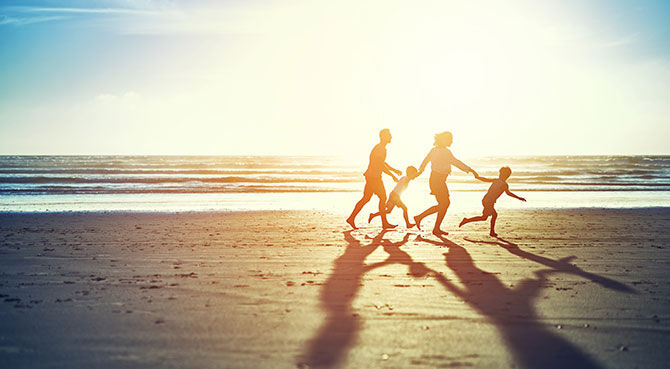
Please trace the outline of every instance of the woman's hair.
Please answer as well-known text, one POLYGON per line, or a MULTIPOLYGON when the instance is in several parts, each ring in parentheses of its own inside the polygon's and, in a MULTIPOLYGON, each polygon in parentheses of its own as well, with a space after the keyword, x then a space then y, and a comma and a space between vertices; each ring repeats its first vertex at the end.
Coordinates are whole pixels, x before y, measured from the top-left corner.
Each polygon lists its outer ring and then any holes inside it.
POLYGON ((438 147, 450 147, 453 141, 453 137, 452 133, 448 131, 445 131, 434 135, 434 145, 438 147))

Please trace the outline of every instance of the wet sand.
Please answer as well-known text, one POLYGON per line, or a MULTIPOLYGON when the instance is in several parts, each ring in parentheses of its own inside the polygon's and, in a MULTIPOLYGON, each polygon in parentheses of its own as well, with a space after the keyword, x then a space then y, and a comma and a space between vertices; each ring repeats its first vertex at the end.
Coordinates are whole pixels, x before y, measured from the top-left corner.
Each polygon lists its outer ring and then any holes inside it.
MULTIPOLYGON (((293 211, 218 213, 104 213, 0 214, 0 368, 150 368, 307 368, 311 367, 382 368, 551 368, 584 367, 607 368, 666 368, 670 353, 670 208, 651 209, 603 210, 596 209, 501 211, 498 223, 499 239, 488 236, 488 223, 474 223, 457 230, 462 213, 448 213, 444 229, 451 233, 442 240, 425 231, 398 229, 382 233, 378 224, 350 232, 340 213, 293 211)), ((427 218, 423 228, 430 229, 433 219, 427 218)), ((390 217, 400 222, 399 212, 390 217)), ((363 225, 363 212, 357 222, 363 225)))

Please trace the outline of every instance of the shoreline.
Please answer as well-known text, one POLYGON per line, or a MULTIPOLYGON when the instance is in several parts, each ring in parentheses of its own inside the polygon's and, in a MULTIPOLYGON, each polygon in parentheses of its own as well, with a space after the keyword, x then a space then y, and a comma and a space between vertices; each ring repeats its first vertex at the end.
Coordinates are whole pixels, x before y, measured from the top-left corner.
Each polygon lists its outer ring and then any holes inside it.
MULTIPOLYGON (((161 211, 172 212, 195 211, 276 210, 292 210, 327 211, 341 213, 350 212, 356 202, 360 199, 362 192, 310 193, 305 192, 291 193, 180 194, 176 195, 156 194, 146 195, 121 194, 111 195, 80 195, 0 196, 0 212, 92 211, 145 211, 150 212, 161 211)), ((496 204, 497 209, 608 208, 625 208, 670 207, 670 191, 584 191, 570 192, 548 191, 516 191, 529 200, 526 204, 504 196, 496 204)), ((481 191, 464 192, 452 191, 450 211, 481 211, 481 199, 485 192, 484 186, 481 191)), ((423 186, 410 186, 403 195, 403 200, 408 206, 411 213, 435 204, 434 198, 428 194, 423 186)), ((371 209, 376 207, 374 199, 365 207, 371 209)))

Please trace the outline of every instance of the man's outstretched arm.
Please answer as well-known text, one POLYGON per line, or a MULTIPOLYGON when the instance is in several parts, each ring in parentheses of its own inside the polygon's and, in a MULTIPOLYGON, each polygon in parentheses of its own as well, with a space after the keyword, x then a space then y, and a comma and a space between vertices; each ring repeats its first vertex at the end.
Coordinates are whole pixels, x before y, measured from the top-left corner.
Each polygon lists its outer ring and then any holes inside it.
POLYGON ((391 170, 394 168, 387 167, 386 164, 383 170, 383 173, 385 173, 393 178, 395 182, 398 182, 398 179, 391 170))
POLYGON ((385 170, 388 170, 394 172, 398 175, 401 175, 402 173, 403 172, 392 167, 387 163, 385 161, 384 166, 385 170))

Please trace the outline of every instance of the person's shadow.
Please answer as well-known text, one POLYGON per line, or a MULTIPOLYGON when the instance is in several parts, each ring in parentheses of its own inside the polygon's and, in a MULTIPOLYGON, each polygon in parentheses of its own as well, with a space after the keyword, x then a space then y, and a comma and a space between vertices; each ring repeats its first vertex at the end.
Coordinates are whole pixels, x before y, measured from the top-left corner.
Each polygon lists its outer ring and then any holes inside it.
POLYGON ((576 275, 589 280, 606 288, 621 292, 637 294, 637 291, 624 284, 606 277, 585 271, 570 263, 576 256, 571 256, 555 260, 528 252, 523 250, 516 244, 499 237, 497 237, 497 241, 472 240, 466 237, 464 240, 473 243, 495 245, 503 248, 512 254, 545 266, 552 269, 553 271, 576 275))
POLYGON ((636 292, 622 283, 585 271, 569 263, 572 257, 555 260, 533 254, 522 250, 516 245, 503 240, 499 243, 480 241, 468 241, 495 244, 506 248, 512 253, 551 268, 534 271, 534 277, 523 280, 514 287, 507 287, 493 274, 477 268, 469 254, 464 248, 445 238, 436 241, 418 236, 416 241, 449 247, 445 254, 447 267, 453 270, 464 288, 457 286, 441 273, 428 267, 423 263, 414 261, 409 254, 399 248, 410 240, 407 233, 401 242, 392 242, 383 239, 386 229, 373 238, 365 246, 351 235, 352 231, 344 232, 344 237, 348 244, 344 254, 334 261, 334 271, 323 286, 321 297, 322 304, 327 313, 325 322, 308 345, 305 353, 298 363, 298 367, 333 367, 339 364, 355 341, 360 325, 360 319, 352 309, 352 302, 361 286, 362 277, 370 270, 390 264, 403 264, 409 267, 409 274, 415 277, 432 276, 449 291, 460 298, 479 313, 488 318, 498 330, 518 365, 523 368, 602 368, 599 364, 580 349, 556 333, 556 327, 542 323, 533 304, 548 283, 547 276, 554 273, 570 273, 586 278, 604 287, 620 292, 631 293, 636 292), (386 260, 366 265, 364 260, 381 245, 389 255, 386 260))
MULTIPOLYGON (((534 306, 535 301, 546 284, 548 275, 560 272, 575 272, 565 260, 551 262, 553 268, 534 271, 535 278, 524 279, 514 287, 507 287, 493 274, 477 268, 469 254, 464 248, 444 238, 440 242, 419 238, 418 240, 448 247, 448 251, 445 255, 447 267, 454 271, 464 288, 458 287, 440 274, 435 275, 439 282, 448 290, 460 298, 478 312, 488 318, 497 328, 516 361, 522 368, 600 368, 602 367, 579 348, 554 332, 559 328, 541 322, 534 306)), ((615 283, 604 286, 620 290, 621 283, 601 278, 594 278, 599 283, 605 280, 615 283)), ((595 274, 588 273, 583 276, 595 277, 595 274)))
POLYGON ((337 365, 354 343, 360 326, 360 320, 357 314, 352 310, 352 303, 362 285, 361 281, 364 274, 375 268, 394 263, 407 261, 406 258, 397 254, 391 255, 385 261, 365 265, 365 259, 381 245, 388 252, 393 252, 408 241, 410 234, 406 234, 401 242, 392 242, 382 239, 388 230, 383 230, 365 245, 351 235, 351 231, 344 232, 344 238, 348 244, 343 255, 335 260, 333 272, 323 285, 321 296, 321 304, 327 314, 324 323, 315 336, 309 343, 305 354, 299 359, 298 367, 333 367, 337 365))

